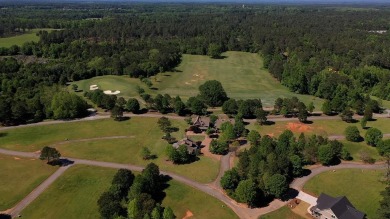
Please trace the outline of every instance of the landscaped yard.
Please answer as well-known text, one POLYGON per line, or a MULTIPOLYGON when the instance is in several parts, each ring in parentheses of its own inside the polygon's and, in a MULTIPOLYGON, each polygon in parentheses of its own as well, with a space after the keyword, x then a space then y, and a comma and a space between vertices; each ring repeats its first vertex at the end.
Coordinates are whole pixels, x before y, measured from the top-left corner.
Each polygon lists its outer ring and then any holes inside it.
POLYGON ((291 92, 270 75, 268 71, 262 68, 263 64, 262 58, 258 54, 241 52, 227 52, 223 54, 227 58, 221 59, 212 59, 208 56, 190 55, 183 55, 182 62, 175 72, 167 72, 152 77, 151 81, 154 85, 155 90, 148 89, 139 79, 132 79, 127 76, 102 76, 76 82, 80 89, 85 91, 89 90, 89 86, 96 84, 103 90, 121 90, 120 96, 129 97, 137 96, 136 87, 138 85, 142 87, 150 94, 155 95, 159 93, 163 94, 167 93, 173 96, 179 95, 185 99, 198 94, 198 87, 207 80, 217 80, 221 82, 229 97, 238 99, 261 98, 264 106, 273 106, 276 98, 281 97, 289 97, 296 96, 301 100, 307 104, 313 101, 317 109, 320 109, 323 100, 307 95, 301 95, 291 92))
POLYGON ((304 219, 304 218, 294 213, 291 209, 286 206, 283 207, 277 210, 260 217, 258 218, 261 219, 304 219))
POLYGON ((304 187, 304 191, 317 196, 318 197, 322 192, 335 197, 340 196, 346 196, 357 209, 366 213, 369 219, 374 219, 378 218, 376 213, 379 206, 379 202, 381 199, 380 192, 384 190, 386 185, 381 181, 384 175, 384 171, 376 170, 345 169, 343 170, 338 170, 334 172, 332 171, 326 172, 316 176, 307 183, 304 187))
MULTIPOLYGON (((246 127, 251 130, 253 129, 259 131, 262 136, 267 134, 278 137, 284 130, 289 129, 297 135, 303 132, 305 135, 309 135, 314 134, 326 136, 337 135, 344 135, 345 128, 352 125, 358 127, 359 131, 363 138, 367 129, 362 129, 359 123, 347 123, 339 119, 335 120, 313 120, 311 124, 304 124, 297 121, 293 122, 291 121, 277 122, 273 125, 265 125, 261 126, 256 123, 252 123, 246 127)), ((367 123, 367 127, 374 127, 380 129, 384 133, 390 133, 390 124, 389 126, 390 119, 386 118, 380 118, 375 121, 370 121, 367 123)))
POLYGON ((368 145, 364 142, 360 142, 358 143, 354 142, 350 142, 345 140, 343 141, 341 141, 346 149, 348 150, 353 158, 354 161, 361 161, 361 153, 363 152, 373 158, 377 161, 382 159, 382 157, 380 156, 376 147, 373 147, 368 145))
MULTIPOLYGON (((180 165, 174 165, 170 162, 166 162, 165 149, 169 144, 161 138, 163 134, 157 124, 157 118, 146 118, 134 117, 127 121, 117 122, 110 119, 40 126, 14 129, 6 131, 1 139, 2 143, 0 147, 14 150, 27 151, 36 151, 41 149, 44 145, 55 146, 63 156, 120 163, 129 163, 139 165, 145 165, 151 161, 146 161, 141 158, 141 151, 143 147, 148 147, 152 153, 158 157, 152 161, 159 165, 162 170, 170 171, 204 183, 213 181, 217 176, 219 168, 219 161, 208 157, 201 156, 199 160, 190 164, 180 165), (91 138, 109 137, 112 136, 128 136, 128 138, 118 139, 90 139, 91 138), (89 139, 88 141, 77 141, 77 139, 89 139), (60 144, 55 144, 59 142, 63 142, 60 144)), ((171 120, 173 126, 179 128, 179 131, 171 134, 179 140, 184 136, 184 131, 187 126, 184 120, 171 120)))
MULTIPOLYGON (((100 216, 98 212, 97 201, 99 197, 110 185, 113 176, 117 170, 79 165, 72 167, 68 170, 52 185, 21 213, 24 218, 37 219, 54 218, 58 219, 79 218, 99 218, 100 216)), ((170 186, 165 190, 166 196, 163 201, 163 206, 170 206, 174 211, 177 218, 182 218, 188 209, 193 213, 195 218, 210 218, 211 215, 216 218, 237 218, 230 208, 222 207, 223 203, 208 195, 192 188, 175 181, 169 181, 170 186)))
POLYGON ((0 175, 0 211, 8 209, 12 207, 21 200, 32 191, 41 183, 53 173, 54 173, 57 168, 46 164, 46 162, 38 160, 27 158, 23 158, 1 155, 0 156, 0 168, 1 166, 0 175))
POLYGON ((15 45, 22 46, 24 43, 33 41, 34 42, 38 42, 39 38, 36 34, 40 31, 43 30, 49 31, 49 32, 53 30, 54 29, 33 29, 30 31, 25 33, 25 34, 14 36, 12 37, 0 38, 0 47, 10 47, 13 45, 15 45))

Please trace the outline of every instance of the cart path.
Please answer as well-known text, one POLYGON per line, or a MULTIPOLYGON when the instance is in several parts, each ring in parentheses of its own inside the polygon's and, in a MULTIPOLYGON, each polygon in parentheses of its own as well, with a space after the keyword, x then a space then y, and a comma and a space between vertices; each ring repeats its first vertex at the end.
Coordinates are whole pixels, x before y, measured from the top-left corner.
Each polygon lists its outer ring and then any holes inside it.
MULTIPOLYGON (((251 219, 255 219, 262 215, 278 209, 282 207, 287 203, 276 199, 270 203, 267 207, 250 209, 244 205, 237 203, 229 197, 220 189, 213 184, 209 185, 200 183, 182 176, 166 171, 161 171, 161 174, 167 175, 180 182, 206 193, 218 199, 223 202, 233 210, 240 218, 251 219)), ((326 171, 337 169, 353 168, 370 169, 381 169, 385 168, 385 164, 377 164, 373 165, 353 163, 342 163, 338 165, 330 167, 318 166, 311 169, 312 172, 307 176, 296 179, 291 183, 290 187, 299 191, 303 188, 304 184, 314 176, 326 171)), ((72 165, 67 165, 69 166, 62 167, 46 180, 14 207, 8 210, 9 214, 16 216, 29 204, 37 197, 67 169, 72 165)), ((69 158, 63 157, 63 159, 67 159, 74 162, 74 164, 80 164, 118 169, 125 168, 134 171, 142 171, 144 167, 135 165, 114 163, 81 159, 69 158)), ((23 152, 0 149, 0 153, 13 156, 17 156, 33 158, 39 157, 39 153, 23 152)), ((220 167, 224 169, 231 166, 225 162, 220 162, 227 166, 220 167)), ((230 156, 226 156, 227 159, 230 156)))

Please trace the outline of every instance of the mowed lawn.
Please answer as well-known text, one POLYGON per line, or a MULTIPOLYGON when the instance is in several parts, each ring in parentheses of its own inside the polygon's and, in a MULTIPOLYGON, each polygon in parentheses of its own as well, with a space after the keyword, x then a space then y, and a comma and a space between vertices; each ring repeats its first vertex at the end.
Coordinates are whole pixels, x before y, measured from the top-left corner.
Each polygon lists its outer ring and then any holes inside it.
POLYGON ((363 152, 373 158, 377 161, 383 160, 382 156, 380 156, 376 147, 373 147, 366 144, 366 142, 351 142, 344 140, 342 141, 341 141, 346 149, 349 151, 354 161, 361 161, 361 153, 363 152))
POLYGON ((297 214, 296 214, 290 209, 286 206, 283 206, 283 207, 275 211, 269 213, 258 218, 261 219, 304 219, 304 218, 297 214))
POLYGON ((376 212, 379 207, 379 202, 381 199, 380 192, 384 190, 386 186, 382 181, 385 171, 377 170, 343 169, 345 170, 329 171, 316 176, 307 183, 304 187, 304 191, 319 196, 322 192, 335 197, 340 196, 346 196, 357 209, 366 213, 369 219, 377 219, 378 217, 376 212))
MULTIPOLYGON (((57 148, 63 156, 102 161, 121 163, 129 163, 139 165, 145 165, 151 161, 146 161, 141 158, 141 151, 143 147, 148 147, 157 158, 152 161, 159 165, 161 169, 173 172, 204 183, 213 181, 217 176, 219 168, 219 161, 208 157, 200 156, 199 160, 190 164, 180 165, 174 165, 170 162, 166 161, 165 149, 169 144, 161 138, 163 134, 157 124, 158 118, 149 118, 133 117, 127 121, 117 122, 111 119, 78 122, 31 127, 13 129, 3 132, 2 143, 0 147, 13 150, 26 151, 39 151, 44 145, 53 146, 57 148), (129 138, 117 139, 95 139, 113 136, 126 136, 129 138), (86 141, 76 141, 84 138, 86 141)), ((184 137, 184 131, 188 124, 183 120, 171 120, 173 126, 179 128, 179 131, 171 134, 179 140, 184 137)))
MULTIPOLYGON (((55 218, 57 219, 80 218, 100 218, 98 211, 97 201, 102 193, 109 188, 113 176, 118 170, 88 166, 78 165, 70 168, 42 194, 21 213, 24 218, 35 219, 55 218)), ((192 188, 172 180, 169 183, 170 186, 165 190, 166 196, 163 201, 163 206, 170 206, 173 210, 178 219, 183 217, 188 209, 194 213, 194 218, 210 218, 211 215, 215 215, 215 218, 237 218, 230 208, 222 207, 223 203, 208 195, 192 188)))
MULTIPOLYGON (((311 124, 304 124, 297 121, 291 121, 277 122, 272 125, 265 125, 261 126, 257 124, 252 123, 246 127, 251 130, 255 130, 259 131, 261 135, 267 135, 279 136, 284 130, 289 129, 297 135, 303 132, 305 135, 309 135, 314 134, 326 136, 339 135, 344 135, 346 127, 351 126, 356 126, 359 130, 362 137, 366 134, 367 129, 362 129, 359 122, 355 123, 347 123, 339 119, 334 120, 313 120, 311 124)), ((390 133, 390 118, 379 118, 375 121, 370 121, 367 123, 367 127, 374 127, 379 129, 384 133, 390 133)), ((308 120, 310 121, 310 116, 308 120)))
POLYGON ((227 58, 221 59, 212 59, 208 56, 192 55, 183 55, 182 63, 178 66, 177 71, 162 73, 150 78, 156 91, 149 89, 137 79, 131 79, 126 76, 103 76, 81 81, 75 82, 84 91, 89 90, 89 86, 95 84, 99 86, 103 90, 120 90, 122 95, 126 97, 136 96, 136 85, 143 87, 150 94, 155 95, 158 93, 164 94, 166 93, 172 96, 178 95, 185 99, 198 94, 198 87, 208 80, 217 80, 221 82, 229 97, 239 99, 261 98, 264 106, 273 106, 276 98, 281 97, 289 97, 296 96, 301 100, 307 104, 313 101, 318 110, 321 106, 323 100, 307 95, 301 95, 290 92, 287 88, 283 86, 275 79, 271 75, 267 70, 263 69, 263 61, 259 54, 240 52, 227 52, 223 54, 227 58))
POLYGON ((1 166, 0 175, 0 212, 8 209, 12 207, 20 201, 53 173, 57 170, 57 167, 53 167, 48 165, 44 161, 36 160, 28 158, 23 158, 1 155, 0 156, 0 168, 1 166))
POLYGON ((24 43, 29 42, 37 42, 39 41, 39 37, 36 34, 40 31, 42 30, 49 31, 49 32, 55 29, 50 29, 46 28, 48 29, 33 29, 21 35, 13 36, 12 37, 0 38, 0 47, 4 47, 8 48, 14 45, 22 46, 24 43))
POLYGON ((166 193, 166 197, 163 201, 163 206, 170 206, 173 210, 175 212, 176 218, 180 219, 185 217, 187 211, 193 212, 193 217, 189 217, 192 219, 197 219, 218 218, 229 219, 238 218, 238 216, 228 207, 224 203, 213 197, 207 194, 188 186, 173 180, 172 179, 169 183, 170 186, 164 191, 166 193))

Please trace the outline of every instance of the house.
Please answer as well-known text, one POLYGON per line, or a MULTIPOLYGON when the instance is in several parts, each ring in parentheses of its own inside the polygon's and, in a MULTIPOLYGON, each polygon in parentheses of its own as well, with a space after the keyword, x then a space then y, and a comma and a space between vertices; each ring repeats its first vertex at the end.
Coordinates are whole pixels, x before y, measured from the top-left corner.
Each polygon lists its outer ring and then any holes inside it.
POLYGON ((345 196, 338 197, 334 198, 326 194, 322 193, 317 200, 317 205, 310 208, 311 213, 314 218, 323 219, 361 219, 365 218, 365 214, 357 210, 350 202, 345 196))
POLYGON ((191 154, 196 154, 199 149, 198 145, 192 141, 192 140, 188 138, 185 138, 177 142, 172 145, 175 149, 178 149, 180 145, 185 145, 187 148, 188 153, 191 154))
POLYGON ((210 118, 208 117, 197 116, 197 117, 192 118, 192 122, 193 126, 195 126, 200 129, 198 130, 205 131, 210 127, 210 118))

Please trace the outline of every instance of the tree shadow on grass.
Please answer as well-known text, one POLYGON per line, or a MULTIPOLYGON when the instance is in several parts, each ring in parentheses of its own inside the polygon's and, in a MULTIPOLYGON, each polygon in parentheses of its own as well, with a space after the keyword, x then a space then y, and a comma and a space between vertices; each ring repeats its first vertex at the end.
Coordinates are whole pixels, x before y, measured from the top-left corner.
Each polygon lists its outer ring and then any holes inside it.
POLYGON ((168 176, 170 175, 165 175, 161 174, 160 177, 161 181, 161 185, 160 189, 161 189, 160 191, 153 195, 153 199, 157 202, 160 203, 165 199, 166 195, 167 194, 163 191, 168 188, 169 188, 170 185, 167 183, 172 180, 172 177, 168 176))
POLYGON ((0 133, 0 137, 4 137, 8 135, 8 133, 0 133))

